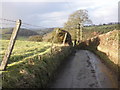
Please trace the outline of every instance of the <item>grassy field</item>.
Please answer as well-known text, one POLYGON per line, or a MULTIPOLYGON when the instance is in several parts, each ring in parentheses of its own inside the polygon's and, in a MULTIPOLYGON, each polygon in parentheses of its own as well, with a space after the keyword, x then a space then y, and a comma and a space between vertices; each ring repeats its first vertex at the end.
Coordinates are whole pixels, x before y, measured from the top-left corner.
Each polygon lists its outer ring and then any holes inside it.
MULTIPOLYGON (((64 46, 64 47, 60 45, 56 44, 55 44, 51 54, 51 43, 45 42, 37 42, 23 41, 17 40, 8 64, 6 71, 2 71, 0 73, 2 72, 2 86, 5 88, 32 88, 39 87, 39 88, 43 87, 47 87, 47 86, 50 80, 51 81, 55 74, 55 72, 57 69, 57 68, 63 60, 67 60, 65 58, 69 56, 69 55, 72 51, 71 47, 64 46)), ((3 56, 7 47, 9 41, 7 40, 0 40, 1 47, 0 48, 1 49, 0 56, 4 57, 3 56)))
MULTIPOLYGON (((40 54, 41 52, 41 54, 45 52, 49 49, 50 49, 50 45, 52 44, 45 42, 35 42, 25 41, 21 41, 17 40, 11 56, 9 61, 9 65, 10 64, 14 62, 17 62, 25 58, 31 57, 37 54, 40 54)), ((3 56, 0 58, 3 58, 4 55, 6 50, 9 43, 9 40, 0 40, 1 44, 0 50, 1 48, 0 55, 1 56, 3 56)))
MULTIPOLYGON (((83 27, 83 41, 84 41, 93 37, 97 35, 103 34, 108 32, 111 31, 116 30, 114 29, 119 30, 118 24, 114 24, 112 25, 107 25, 95 26, 91 26, 83 27)), ((74 32, 77 30, 69 30, 69 31, 72 36, 72 38, 73 40, 76 33, 74 32)))
MULTIPOLYGON (((3 73, 2 77, 3 79, 2 83, 4 88, 22 88, 27 87, 31 88, 39 87, 39 88, 43 87, 47 87, 47 85, 52 78, 55 73, 55 70, 57 70, 57 68, 63 60, 67 60, 65 58, 69 56, 73 52, 71 47, 65 46, 64 47, 57 45, 56 46, 53 50, 53 53, 51 53, 51 43, 47 42, 39 42, 23 41, 17 40, 14 48, 12 54, 8 63, 7 70, 2 72, 3 73)), ((86 35, 84 40, 86 40, 86 39, 94 36, 93 33, 95 31, 99 33, 100 34, 108 32, 108 31, 116 29, 115 27, 109 28, 107 28, 112 26, 110 26, 104 27, 106 26, 100 26, 96 27, 96 26, 94 27, 87 27, 83 28, 85 29, 83 33, 86 33, 83 35, 86 35), (101 31, 103 30, 104 32, 101 31), (105 29, 106 28, 108 29, 105 29)), ((1 61, 3 57, 7 48, 8 43, 9 45, 9 40, 0 40, 0 45, 1 43, 0 50, 0 59, 1 61)), ((71 30, 72 36, 73 38, 74 34, 74 30, 71 30)), ((47 36, 48 38, 49 39, 53 32, 47 36)), ((21 40, 23 39, 24 41, 24 38, 21 38, 21 40)))
MULTIPOLYGON (((30 30, 22 28, 21 28, 18 33, 17 38, 17 40, 27 40, 29 36, 38 35, 39 35, 37 32, 30 30)), ((12 34, 13 28, 2 28, 4 29, 0 29, 0 35, 1 35, 0 39, 9 40, 12 34)))

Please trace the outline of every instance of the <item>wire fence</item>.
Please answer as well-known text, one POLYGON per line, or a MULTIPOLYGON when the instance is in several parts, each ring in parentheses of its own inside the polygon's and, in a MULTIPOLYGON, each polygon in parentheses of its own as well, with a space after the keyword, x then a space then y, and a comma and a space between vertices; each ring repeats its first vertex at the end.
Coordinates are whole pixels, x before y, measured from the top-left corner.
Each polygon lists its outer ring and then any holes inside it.
MULTIPOLYGON (((20 26, 21 28, 25 27, 23 28, 36 27, 42 28, 41 27, 41 26, 31 24, 25 23, 20 20, 16 21, 14 20, 7 19, 1 18, 0 19, 1 23, 0 24, 3 25, 8 25, 9 27, 9 25, 13 28, 8 28, 7 32, 3 32, 6 31, 6 28, 2 28, 3 33, 0 35, 3 35, 4 37, 4 33, 5 34, 5 38, 7 34, 7 38, 9 34, 9 39, 7 40, 10 40, 8 46, 5 48, 3 49, 7 51, 7 53, 6 51, 3 59, 1 63, 0 70, 4 70, 5 69, 10 56, 9 57, 5 56, 8 55, 12 54, 8 52, 12 52, 12 50, 13 50, 16 39, 16 38, 18 35, 18 30, 20 32, 21 31, 21 34, 26 36, 28 34, 26 33, 31 34, 29 32, 30 32, 34 35, 37 34, 33 31, 31 31, 27 32, 28 31, 23 29, 23 30, 20 30, 20 26), (20 21, 20 25, 19 26, 19 22, 17 22, 20 21), (10 54, 5 54, 8 53, 10 54), (9 49, 10 48, 12 49, 9 49)), ((54 48, 52 48, 54 44, 53 40, 51 45, 50 46, 51 51, 50 49, 52 55, 54 52, 53 53, 54 48)), ((28 37, 32 36, 32 35, 28 35, 30 36, 28 37)), ((3 38, 2 36, 1 40, 3 38)))
MULTIPOLYGON (((15 25, 16 21, 14 20, 8 19, 0 18, 0 25, 2 26, 6 26, 7 27, 11 26, 11 27, 15 25)), ((24 27, 27 28, 25 27, 30 28, 46 28, 44 26, 40 26, 31 24, 24 22, 22 22, 22 26, 20 27, 24 27)))
MULTIPOLYGON (((2 36, 1 39, 5 39, 4 38, 8 40, 10 40, 10 36, 11 38, 13 31, 13 27, 14 29, 16 25, 16 21, 11 19, 0 18, 0 26, 2 27, 0 31, 2 31, 1 34, 2 36), (7 35, 2 35, 4 34, 5 34, 7 35), (6 31, 8 32, 3 32, 6 31)), ((24 29, 22 30, 21 30, 18 32, 25 36, 24 38, 21 38, 28 41, 29 39, 29 37, 37 35, 37 31, 36 33, 34 30, 36 27, 38 31, 39 29, 42 34, 42 32, 45 33, 45 31, 42 31, 41 28, 44 29, 47 27, 43 26, 42 26, 30 24, 22 21, 20 29, 24 29), (31 36, 29 32, 26 31, 28 30, 32 31, 31 34, 34 34, 32 35, 31 36), (29 35, 26 34, 28 33, 29 35)), ((51 39, 51 54, 53 50, 52 50, 54 46, 54 39, 51 39)), ((21 37, 19 35, 19 34, 17 36, 21 37)), ((40 35, 39 32, 38 35, 40 35)), ((20 39, 18 38, 17 38, 18 40, 20 39)))

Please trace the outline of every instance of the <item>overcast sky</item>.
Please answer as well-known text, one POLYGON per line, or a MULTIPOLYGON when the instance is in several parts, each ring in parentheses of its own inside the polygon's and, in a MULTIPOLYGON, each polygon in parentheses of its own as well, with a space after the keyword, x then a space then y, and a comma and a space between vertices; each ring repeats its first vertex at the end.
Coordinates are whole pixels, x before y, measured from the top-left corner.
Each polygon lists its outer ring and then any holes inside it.
POLYGON ((22 21, 23 22, 31 24, 38 25, 44 27, 60 27, 64 25, 64 24, 67 20, 70 14, 71 14, 77 10, 81 9, 85 9, 89 11, 88 12, 90 18, 93 22, 95 24, 99 24, 113 22, 117 22, 118 20, 118 4, 119 0, 10 0, 2 0, 2 2, 0 4, 2 3, 2 11, 0 8, 0 12, 2 12, 2 14, 0 14, 0 17, 8 19, 17 20, 17 19, 21 19, 22 21))

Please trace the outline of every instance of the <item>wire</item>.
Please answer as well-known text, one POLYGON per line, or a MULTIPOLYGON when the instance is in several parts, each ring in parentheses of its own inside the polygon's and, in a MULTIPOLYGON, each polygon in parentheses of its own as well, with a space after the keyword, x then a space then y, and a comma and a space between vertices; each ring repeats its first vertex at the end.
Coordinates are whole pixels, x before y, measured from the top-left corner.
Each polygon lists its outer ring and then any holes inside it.
MULTIPOLYGON (((46 28, 44 26, 40 26, 31 24, 25 23, 23 21, 22 25, 26 25, 32 27, 43 27, 46 28)), ((8 19, 2 18, 0 18, 0 20, 4 21, 13 22, 15 23, 17 21, 8 19)), ((5 23, 7 24, 3 23, 1 24, 7 25, 12 23, 5 23)))
POLYGON ((16 24, 10 23, 0 23, 0 25, 14 25, 16 24))
MULTIPOLYGON (((27 23, 23 22, 22 22, 21 26, 29 29, 30 27, 34 27, 39 28, 37 27, 43 28, 47 28, 44 26, 40 26, 27 23), (28 28, 28 26, 29 26, 29 27, 28 28)), ((17 21, 8 19, 2 18, 0 18, 0 20, 10 22, 12 22, 17 23, 15 22, 17 21)), ((13 23, 7 23, 4 22, 0 23, 2 25, 13 25, 13 23)), ((56 17, 51 17, 54 18, 58 18, 56 17)), ((52 25, 51 25, 52 27, 54 26, 52 25)))
POLYGON ((0 20, 4 21, 15 22, 17 21, 14 20, 7 19, 1 18, 0 18, 0 20))
POLYGON ((43 27, 45 26, 40 26, 31 24, 25 23, 23 23, 21 24, 33 27, 43 27))

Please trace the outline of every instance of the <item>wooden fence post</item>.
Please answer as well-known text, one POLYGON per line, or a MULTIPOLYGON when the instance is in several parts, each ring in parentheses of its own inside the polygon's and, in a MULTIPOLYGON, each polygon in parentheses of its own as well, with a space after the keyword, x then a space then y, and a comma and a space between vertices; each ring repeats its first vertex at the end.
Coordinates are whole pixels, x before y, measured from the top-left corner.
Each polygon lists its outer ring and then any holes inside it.
POLYGON ((76 35, 77 40, 76 41, 77 44, 79 44, 80 40, 80 24, 78 24, 76 35))
POLYGON ((83 26, 81 22, 80 27, 80 41, 84 40, 83 39, 83 31, 82 30, 83 26))
POLYGON ((51 44, 51 55, 53 51, 52 50, 54 42, 54 36, 53 36, 51 44))
POLYGON ((52 39, 51 50, 51 55, 53 53, 52 49, 54 44, 54 41, 57 35, 58 31, 57 29, 55 33, 55 34, 52 39))
POLYGON ((66 32, 63 40, 63 45, 64 45, 67 37, 67 33, 66 32))
POLYGON ((1 63, 0 70, 5 70, 7 66, 7 64, 11 54, 14 47, 14 46, 18 32, 20 28, 21 24, 21 20, 17 20, 19 21, 16 21, 16 26, 13 31, 11 36, 10 40, 7 51, 6 51, 3 59, 1 63))

